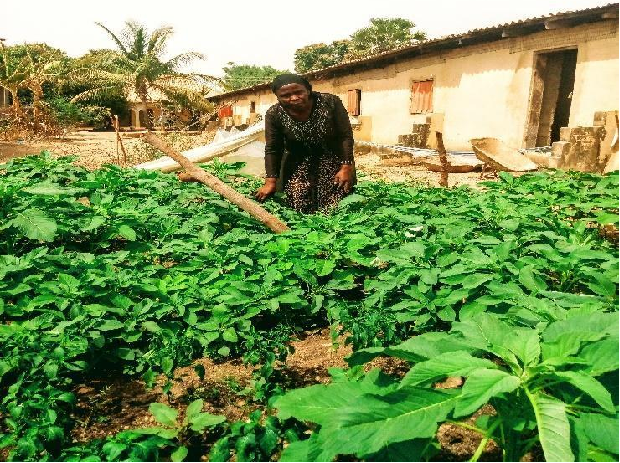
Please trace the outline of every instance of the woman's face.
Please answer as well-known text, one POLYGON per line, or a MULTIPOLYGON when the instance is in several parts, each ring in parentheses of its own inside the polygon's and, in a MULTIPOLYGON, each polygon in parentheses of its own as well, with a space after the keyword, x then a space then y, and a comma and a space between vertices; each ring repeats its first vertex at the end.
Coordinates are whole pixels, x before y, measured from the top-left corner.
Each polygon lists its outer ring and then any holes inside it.
POLYGON ((306 108, 310 102, 310 91, 303 85, 295 83, 291 83, 280 87, 275 93, 278 100, 285 108, 290 109, 298 110, 306 108))

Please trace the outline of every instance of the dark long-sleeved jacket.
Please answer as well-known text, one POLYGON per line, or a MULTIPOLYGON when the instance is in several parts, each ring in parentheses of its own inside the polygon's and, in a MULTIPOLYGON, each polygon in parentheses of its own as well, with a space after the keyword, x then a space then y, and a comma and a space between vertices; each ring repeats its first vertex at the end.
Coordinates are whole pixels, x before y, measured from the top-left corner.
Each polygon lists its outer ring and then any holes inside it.
POLYGON ((283 118, 287 117, 279 103, 274 105, 267 110, 265 118, 265 135, 266 139, 265 158, 266 177, 279 177, 278 187, 280 191, 297 167, 303 160, 317 158, 326 155, 334 156, 344 164, 353 164, 353 135, 347 112, 338 96, 332 94, 311 92, 314 99, 313 111, 309 119, 313 119, 313 113, 319 108, 325 112, 326 122, 322 128, 322 135, 320 141, 309 142, 308 140, 299 139, 299 135, 292 130, 284 123, 283 118), (322 105, 316 105, 317 98, 321 99, 322 105))

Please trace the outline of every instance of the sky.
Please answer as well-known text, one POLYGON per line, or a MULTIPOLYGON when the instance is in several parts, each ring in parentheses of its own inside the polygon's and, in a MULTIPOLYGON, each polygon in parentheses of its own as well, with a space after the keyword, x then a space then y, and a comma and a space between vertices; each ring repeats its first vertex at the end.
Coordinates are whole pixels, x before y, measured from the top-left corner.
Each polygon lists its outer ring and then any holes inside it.
POLYGON ((94 24, 99 21, 118 35, 126 20, 135 20, 151 30, 163 26, 172 26, 175 32, 169 41, 168 56, 189 51, 199 52, 206 56, 206 60, 193 62, 186 70, 221 76, 227 63, 269 65, 277 69, 294 70, 293 58, 296 49, 315 43, 326 43, 345 38, 358 29, 368 26, 371 17, 399 17, 409 19, 431 39, 478 28, 498 25, 528 18, 604 5, 614 0, 371 0, 312 0, 308 1, 282 0, 261 1, 253 0, 215 1, 209 0, 152 0, 147 2, 136 0, 2 0, 3 20, 0 24, 0 38, 4 38, 7 45, 42 42, 65 51, 69 56, 78 57, 92 49, 113 48, 114 44, 105 31, 94 24))

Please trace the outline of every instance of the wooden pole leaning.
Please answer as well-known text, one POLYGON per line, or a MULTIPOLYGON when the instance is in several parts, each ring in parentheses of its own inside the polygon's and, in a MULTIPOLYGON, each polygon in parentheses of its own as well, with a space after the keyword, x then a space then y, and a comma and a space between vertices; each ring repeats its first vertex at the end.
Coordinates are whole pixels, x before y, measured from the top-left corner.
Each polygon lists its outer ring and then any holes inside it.
POLYGON ((241 194, 215 176, 207 172, 203 169, 193 163, 183 155, 151 132, 144 135, 144 140, 151 145, 158 149, 181 165, 189 175, 210 188, 232 203, 236 205, 276 233, 282 233, 290 230, 286 224, 260 206, 255 202, 241 194))
POLYGON ((439 156, 440 161, 442 168, 439 185, 443 187, 448 187, 448 175, 450 164, 447 159, 447 154, 444 146, 442 132, 435 132, 437 144, 437 149, 439 156))

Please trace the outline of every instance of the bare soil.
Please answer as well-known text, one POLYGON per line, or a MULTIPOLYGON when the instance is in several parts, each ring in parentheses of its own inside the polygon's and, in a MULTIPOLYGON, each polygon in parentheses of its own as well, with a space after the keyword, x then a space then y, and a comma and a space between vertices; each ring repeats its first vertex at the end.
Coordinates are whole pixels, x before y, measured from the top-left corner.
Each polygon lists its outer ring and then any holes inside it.
MULTIPOLYGON (((113 164, 125 166, 134 165, 154 159, 161 155, 140 139, 140 132, 121 132, 121 140, 127 154, 126 158, 117 142, 115 131, 78 130, 61 137, 56 137, 43 140, 8 142, 0 141, 0 164, 12 158, 37 154, 45 150, 56 156, 77 156, 76 164, 91 169, 96 169, 106 164, 113 164)), ((419 183, 431 186, 439 186, 440 172, 431 172, 421 166, 384 165, 380 157, 373 153, 356 153, 356 165, 361 178, 372 180, 380 180, 394 182, 419 183)), ((215 132, 206 132, 199 135, 189 135, 181 133, 171 133, 166 136, 167 141, 181 151, 190 149, 211 142, 215 132)), ((493 178, 493 173, 482 177, 480 172, 449 174, 449 186, 469 185, 474 187, 479 181, 493 178)))
MULTIPOLYGON (((167 379, 161 377, 153 389, 148 390, 142 381, 117 378, 98 379, 77 386, 74 391, 78 398, 74 416, 77 424, 72 433, 74 442, 82 442, 113 435, 124 430, 159 426, 148 411, 150 403, 161 402, 180 411, 178 416, 182 417, 188 404, 195 399, 201 398, 205 403, 203 411, 218 415, 223 415, 230 421, 248 420, 250 412, 261 408, 245 390, 251 386, 252 369, 237 359, 215 364, 211 359, 201 358, 188 367, 178 368, 174 371, 175 382, 169 393, 164 395, 162 388, 167 379), (202 381, 193 369, 198 363, 204 367, 206 375, 202 381)), ((332 344, 329 328, 302 334, 299 339, 291 342, 294 351, 287 359, 285 368, 281 370, 285 383, 291 387, 302 387, 317 384, 327 384, 330 380, 329 368, 346 368, 345 358, 352 353, 350 346, 345 346, 342 337, 332 344)), ((438 429, 437 436, 442 448, 435 461, 467 461, 475 452, 481 441, 481 436, 476 432, 451 424, 444 424, 438 429)), ((367 364, 366 369, 379 368, 390 375, 403 376, 409 368, 407 362, 390 358, 378 358, 367 364)), ((489 441, 479 461, 501 461, 500 450, 494 442, 489 441)), ((435 386, 439 388, 457 388, 463 385, 461 378, 449 378, 435 386)), ((474 426, 475 419, 483 413, 494 414, 492 407, 486 406, 467 422, 474 426)))
MULTIPOLYGON (((49 138, 44 140, 28 140, 13 142, 0 141, 0 163, 8 161, 12 158, 38 154, 42 151, 47 151, 56 156, 77 156, 76 165, 80 165, 90 169, 97 169, 106 164, 114 164, 124 166, 134 165, 154 159, 161 154, 141 140, 141 132, 121 132, 121 142, 127 155, 126 157, 117 139, 116 133, 112 131, 77 130, 60 137, 49 138)), ((207 133, 196 135, 190 135, 178 133, 168 133, 165 137, 168 142, 181 151, 209 143, 212 139, 215 133, 207 133)))

